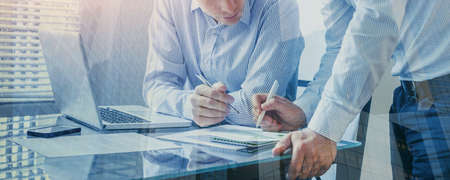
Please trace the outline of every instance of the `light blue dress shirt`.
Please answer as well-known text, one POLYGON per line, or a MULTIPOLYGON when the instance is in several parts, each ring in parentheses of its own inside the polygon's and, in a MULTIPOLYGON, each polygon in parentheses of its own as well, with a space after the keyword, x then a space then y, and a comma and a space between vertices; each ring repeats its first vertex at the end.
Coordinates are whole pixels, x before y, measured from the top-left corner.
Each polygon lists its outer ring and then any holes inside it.
POLYGON ((450 0, 326 0, 322 12, 325 19, 327 48, 322 60, 320 69, 311 85, 295 103, 304 109, 309 123, 307 127, 334 141, 339 141, 344 133, 347 126, 357 115, 370 98, 379 81, 387 68, 390 61, 394 64, 391 73, 403 80, 421 81, 436 78, 450 73, 450 0))
POLYGON ((193 92, 192 88, 202 83, 194 75, 201 72, 211 83, 220 82, 224 83, 235 100, 233 104, 241 113, 231 111, 226 119, 227 123, 251 126, 255 125, 251 113, 251 96, 256 93, 267 93, 275 80, 278 80, 280 85, 277 94, 294 101, 296 93, 299 59, 304 46, 304 42, 300 32, 297 0, 247 0, 240 20, 236 25, 228 26, 218 23, 211 17, 202 12, 196 0, 154 0, 154 10, 150 23, 149 36, 150 40, 147 71, 144 82, 144 95, 148 105, 156 111, 178 115, 191 119, 193 118, 191 104, 189 97, 193 92), (184 86, 187 81, 191 87, 184 86))

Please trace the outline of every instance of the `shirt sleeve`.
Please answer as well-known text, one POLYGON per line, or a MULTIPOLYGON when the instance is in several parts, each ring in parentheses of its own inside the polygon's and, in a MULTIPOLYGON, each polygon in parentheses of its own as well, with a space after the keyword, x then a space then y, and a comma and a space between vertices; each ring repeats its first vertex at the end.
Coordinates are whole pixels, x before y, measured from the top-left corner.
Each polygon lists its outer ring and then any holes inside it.
POLYGON ((298 7, 296 1, 286 0, 285 2, 277 1, 278 2, 266 7, 263 11, 263 15, 260 22, 258 36, 254 50, 250 58, 246 76, 240 90, 230 93, 235 99, 234 105, 242 113, 238 114, 232 110, 228 117, 232 121, 240 121, 238 123, 242 125, 255 125, 251 112, 252 106, 251 99, 253 94, 258 93, 268 93, 274 81, 277 80, 280 84, 276 95, 286 96, 293 101, 296 94, 298 74, 298 66, 301 53, 304 47, 304 41, 300 31, 299 22, 299 16, 298 7))
MULTIPOLYGON (((325 84, 328 80, 331 74, 332 68, 336 58, 341 48, 343 36, 344 36, 349 23, 351 20, 355 9, 343 1, 333 1, 325 6, 322 10, 322 14, 324 18, 325 31, 325 35, 326 49, 325 54, 321 58, 320 66, 318 72, 314 76, 313 80, 308 86, 303 93, 294 103, 298 106, 304 111, 306 118, 307 122, 309 122, 321 98, 322 93, 324 89, 325 84)), ((306 61, 312 60, 314 59, 303 59, 306 61)))
MULTIPOLYGON (((356 5, 355 12, 344 36, 341 49, 338 55, 330 78, 326 84, 322 97, 312 118, 308 125, 308 128, 336 142, 340 140, 348 125, 356 116, 361 110, 364 105, 370 98, 378 82, 382 76, 398 43, 399 37, 399 33, 405 10, 407 0, 360 0, 356 5)), ((345 0, 328 0, 328 4, 345 0)))
POLYGON ((184 59, 181 50, 177 34, 170 11, 172 10, 168 1, 162 0, 154 1, 154 10, 150 21, 149 32, 149 47, 147 65, 147 70, 144 79, 144 88, 143 92, 147 105, 155 111, 167 113, 193 119, 191 103, 189 102, 189 98, 193 91, 191 90, 183 90, 184 85, 187 77, 184 59))

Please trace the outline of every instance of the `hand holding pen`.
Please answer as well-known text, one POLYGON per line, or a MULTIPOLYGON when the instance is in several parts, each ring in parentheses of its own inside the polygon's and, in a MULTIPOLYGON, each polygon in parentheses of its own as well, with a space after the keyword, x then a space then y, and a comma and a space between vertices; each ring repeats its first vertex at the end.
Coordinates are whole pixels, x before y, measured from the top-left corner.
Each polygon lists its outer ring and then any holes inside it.
POLYGON ((218 83, 212 84, 207 81, 202 75, 196 75, 203 83, 203 85, 196 86, 194 94, 190 98, 193 109, 192 110, 194 121, 198 126, 205 127, 217 124, 223 121, 230 111, 230 107, 234 110, 239 113, 239 111, 230 105, 234 102, 234 98, 226 93, 228 88, 222 83, 218 83))
MULTIPOLYGON (((274 96, 275 96, 279 86, 279 84, 277 80, 275 80, 270 90, 266 100, 268 101, 272 99, 273 97, 274 96)), ((256 122, 256 127, 260 127, 260 124, 264 117, 266 113, 266 111, 262 111, 261 114, 258 115, 256 122)))
POLYGON ((289 131, 298 130, 306 125, 306 121, 305 114, 302 109, 286 98, 275 95, 277 84, 275 81, 269 94, 257 94, 253 95, 252 101, 252 105, 253 109, 252 111, 254 119, 259 127, 266 131, 289 131))

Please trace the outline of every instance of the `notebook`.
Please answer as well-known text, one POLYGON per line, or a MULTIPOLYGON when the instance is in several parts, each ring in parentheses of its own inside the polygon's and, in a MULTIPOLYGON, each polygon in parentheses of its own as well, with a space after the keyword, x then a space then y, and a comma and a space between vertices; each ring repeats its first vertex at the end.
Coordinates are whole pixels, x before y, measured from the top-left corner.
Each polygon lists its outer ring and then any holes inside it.
MULTIPOLYGON (((203 146, 214 150, 218 150, 222 152, 236 152, 253 153, 273 148, 280 139, 284 137, 287 133, 269 132, 265 132, 258 128, 247 127, 234 125, 223 125, 209 128, 200 129, 167 135, 158 137, 160 139, 178 142, 203 146)), ((360 145, 360 143, 355 141, 341 141, 338 145, 338 149, 342 149, 356 147, 360 145)))

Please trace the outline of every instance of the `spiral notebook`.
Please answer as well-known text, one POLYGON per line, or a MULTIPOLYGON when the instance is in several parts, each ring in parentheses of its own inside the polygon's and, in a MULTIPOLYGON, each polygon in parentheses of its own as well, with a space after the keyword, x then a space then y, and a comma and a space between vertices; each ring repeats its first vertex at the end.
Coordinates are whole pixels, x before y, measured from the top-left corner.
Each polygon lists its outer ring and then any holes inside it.
MULTIPOLYGON (((288 133, 265 132, 258 128, 247 127, 234 125, 223 125, 214 127, 194 130, 157 137, 160 139, 204 146, 215 150, 237 152, 253 153, 274 147, 279 140, 288 133)), ((359 146, 361 143, 354 141, 341 141, 338 145, 338 149, 344 149, 359 146)))

